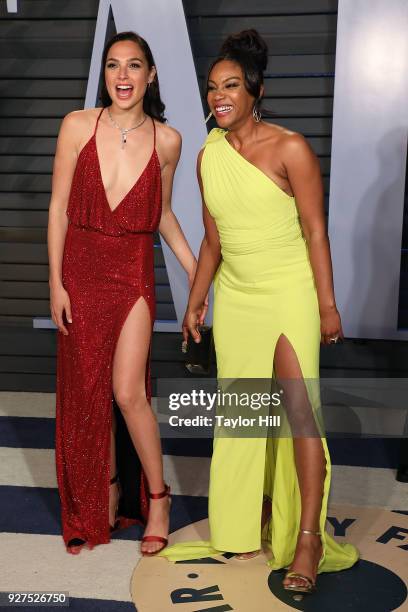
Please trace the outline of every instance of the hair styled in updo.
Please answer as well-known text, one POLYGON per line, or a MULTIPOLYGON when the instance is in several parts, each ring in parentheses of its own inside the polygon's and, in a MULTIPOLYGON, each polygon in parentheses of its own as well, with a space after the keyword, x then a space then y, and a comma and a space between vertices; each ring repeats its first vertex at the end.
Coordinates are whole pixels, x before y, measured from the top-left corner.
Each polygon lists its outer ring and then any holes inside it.
POLYGON ((219 55, 210 67, 209 74, 215 65, 224 60, 229 60, 238 63, 243 71, 245 86, 249 94, 255 98, 255 106, 259 110, 262 97, 261 92, 261 88, 264 82, 263 73, 267 66, 268 58, 268 49, 264 40, 255 29, 248 29, 229 36, 222 45, 219 55))

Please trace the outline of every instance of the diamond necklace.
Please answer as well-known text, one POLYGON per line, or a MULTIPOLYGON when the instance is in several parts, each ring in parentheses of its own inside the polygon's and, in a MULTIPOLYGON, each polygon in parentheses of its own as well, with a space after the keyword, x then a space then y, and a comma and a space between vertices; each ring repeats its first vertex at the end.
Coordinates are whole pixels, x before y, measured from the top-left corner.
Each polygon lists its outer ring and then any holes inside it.
POLYGON ((108 109, 108 115, 113 126, 120 130, 121 132, 122 143, 121 148, 123 149, 127 141, 127 133, 132 131, 136 129, 142 125, 146 120, 147 119, 147 115, 145 114, 143 119, 136 125, 130 128, 123 128, 115 122, 111 115, 109 108, 108 109))

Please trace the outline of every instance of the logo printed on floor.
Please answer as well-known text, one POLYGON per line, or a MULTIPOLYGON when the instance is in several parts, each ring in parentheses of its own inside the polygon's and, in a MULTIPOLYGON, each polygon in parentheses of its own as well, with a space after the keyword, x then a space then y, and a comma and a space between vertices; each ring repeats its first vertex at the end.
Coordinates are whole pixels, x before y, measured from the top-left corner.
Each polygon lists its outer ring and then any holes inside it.
MULTIPOLYGON (((220 555, 216 557, 173 563, 163 558, 141 558, 133 574, 131 587, 133 600, 139 612, 222 612, 232 611, 245 612, 261 612, 297 610, 320 612, 368 611, 373 612, 408 611, 407 587, 408 579, 408 515, 378 508, 338 505, 330 507, 326 530, 340 540, 352 543, 359 549, 361 557, 355 566, 348 570, 317 575, 317 592, 304 596, 284 591, 282 584, 284 571, 271 571, 266 563, 271 554, 265 543, 263 553, 248 561, 239 561, 230 554, 220 555)), ((169 543, 209 539, 208 519, 191 524, 171 534, 169 543)))

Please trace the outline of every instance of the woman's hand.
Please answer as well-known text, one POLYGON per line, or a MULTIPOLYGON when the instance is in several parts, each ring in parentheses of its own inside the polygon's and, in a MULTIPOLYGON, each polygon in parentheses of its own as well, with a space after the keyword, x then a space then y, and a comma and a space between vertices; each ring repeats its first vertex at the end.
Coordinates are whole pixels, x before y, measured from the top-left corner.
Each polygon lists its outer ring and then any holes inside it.
POLYGON ((195 342, 201 342, 201 335, 198 330, 198 326, 202 324, 201 322, 203 318, 202 314, 205 309, 205 303, 200 308, 194 309, 188 307, 184 317, 182 327, 183 339, 183 343, 185 347, 188 340, 189 333, 195 342))
MULTIPOLYGON (((199 317, 199 325, 203 325, 205 320, 206 315, 208 311, 209 302, 209 298, 208 294, 207 294, 203 303, 199 317)), ((197 269, 197 261, 193 270, 193 271, 188 274, 188 282, 190 291, 190 293, 194 282, 195 276, 197 269)))
POLYGON ((71 305, 69 296, 62 284, 55 286, 51 285, 50 292, 50 306, 52 319, 58 328, 64 335, 68 335, 68 330, 64 324, 63 316, 64 312, 68 322, 72 323, 71 305))
POLYGON ((204 325, 205 318, 208 311, 209 303, 209 298, 208 293, 205 298, 204 302, 201 308, 201 312, 199 322, 200 325, 204 325))
POLYGON ((321 329, 321 338, 322 344, 332 344, 344 339, 340 316, 335 306, 320 311, 321 329))

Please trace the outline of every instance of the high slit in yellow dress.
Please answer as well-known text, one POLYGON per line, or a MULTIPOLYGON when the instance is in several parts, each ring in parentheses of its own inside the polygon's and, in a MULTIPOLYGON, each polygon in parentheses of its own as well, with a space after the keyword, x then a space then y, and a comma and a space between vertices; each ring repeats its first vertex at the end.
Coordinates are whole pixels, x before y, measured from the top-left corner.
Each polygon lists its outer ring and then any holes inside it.
MULTIPOLYGON (((208 135, 201 163, 201 173, 206 204, 217 225, 222 249, 222 260, 215 279, 214 323, 213 328, 219 379, 272 379, 275 345, 282 334, 287 338, 296 354, 305 380, 317 381, 319 376, 320 324, 317 296, 306 244, 302 234, 295 201, 259 169, 244 158, 227 142, 225 130, 215 128, 208 135)), ((261 515, 263 496, 267 495, 272 501, 272 513, 266 533, 273 557, 267 562, 273 570, 289 566, 293 559, 300 523, 301 502, 291 437, 218 437, 216 427, 210 473, 209 500, 210 541, 183 542, 169 546, 159 553, 171 561, 194 559, 230 552, 246 552, 261 548, 261 515)), ((320 519, 323 550, 318 572, 340 570, 352 566, 359 556, 353 545, 338 543, 325 532, 325 527, 331 470, 326 439, 321 436, 326 460, 326 474, 320 519)), ((319 394, 311 392, 309 397, 313 410, 317 412, 320 404, 319 394)))

